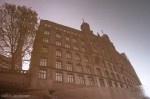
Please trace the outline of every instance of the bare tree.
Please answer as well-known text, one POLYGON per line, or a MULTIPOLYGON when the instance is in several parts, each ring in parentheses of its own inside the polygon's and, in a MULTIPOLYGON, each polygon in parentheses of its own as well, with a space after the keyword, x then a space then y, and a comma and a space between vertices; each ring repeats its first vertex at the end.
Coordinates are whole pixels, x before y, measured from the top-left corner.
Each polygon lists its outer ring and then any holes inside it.
POLYGON ((37 28, 37 22, 38 20, 36 11, 35 11, 30 8, 28 8, 24 6, 18 6, 11 4, 6 3, 1 6, 0 7, 0 54, 5 55, 3 56, 10 57, 11 59, 11 63, 12 69, 21 69, 22 65, 22 59, 27 56, 31 53, 32 47, 36 32, 37 28))

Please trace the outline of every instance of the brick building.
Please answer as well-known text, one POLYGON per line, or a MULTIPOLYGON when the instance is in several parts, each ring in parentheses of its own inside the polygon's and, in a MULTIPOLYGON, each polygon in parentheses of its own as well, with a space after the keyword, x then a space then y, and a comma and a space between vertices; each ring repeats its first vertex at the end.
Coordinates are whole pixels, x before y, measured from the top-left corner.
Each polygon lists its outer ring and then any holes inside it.
POLYGON ((101 37, 99 34, 95 35, 91 30, 89 24, 84 21, 81 26, 81 30, 74 29, 69 27, 45 20, 41 20, 39 28, 37 32, 35 40, 31 59, 30 70, 32 74, 31 77, 31 88, 48 92, 48 94, 56 96, 59 99, 99 99, 101 96, 101 99, 110 99, 108 96, 112 97, 112 99, 118 99, 123 96, 124 99, 130 99, 122 95, 124 90, 129 90, 125 93, 130 97, 130 89, 135 87, 141 85, 141 83, 134 70, 126 55, 122 53, 117 52, 113 44, 109 39, 109 37, 104 33, 101 37), (95 96, 95 98, 91 97, 95 96), (113 95, 110 94, 113 93, 113 95), (119 95, 117 96, 114 95, 119 95))

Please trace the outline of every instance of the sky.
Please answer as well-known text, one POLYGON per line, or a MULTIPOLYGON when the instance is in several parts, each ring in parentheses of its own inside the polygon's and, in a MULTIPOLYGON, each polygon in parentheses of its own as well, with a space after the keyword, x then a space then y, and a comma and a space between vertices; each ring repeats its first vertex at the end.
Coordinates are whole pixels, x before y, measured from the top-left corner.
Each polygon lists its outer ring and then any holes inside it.
MULTIPOLYGON (((38 13, 40 19, 50 20, 51 21, 64 25, 80 30, 80 26, 82 23, 82 17, 85 21, 85 22, 89 23, 91 29, 96 35, 98 31, 100 35, 102 35, 101 30, 102 29, 105 34, 107 34, 114 45, 117 51, 121 53, 123 52, 126 54, 134 68, 144 87, 146 95, 150 97, 150 52, 149 54, 150 48, 150 44, 148 44, 150 41, 150 0, 0 0, 0 4, 3 4, 4 2, 11 3, 18 5, 24 5, 28 7, 30 7, 38 13)), ((25 66, 24 69, 25 69, 29 68, 25 66)))

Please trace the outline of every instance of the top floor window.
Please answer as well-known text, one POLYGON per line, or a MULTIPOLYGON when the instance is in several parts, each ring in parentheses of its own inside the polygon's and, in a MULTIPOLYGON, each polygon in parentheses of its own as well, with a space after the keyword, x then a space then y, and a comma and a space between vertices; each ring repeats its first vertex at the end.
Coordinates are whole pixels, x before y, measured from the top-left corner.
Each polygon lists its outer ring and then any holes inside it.
POLYGON ((56 36, 56 38, 61 38, 61 34, 57 33, 56 36))
POLYGON ((49 31, 45 30, 44 33, 44 35, 49 35, 50 34, 49 31))

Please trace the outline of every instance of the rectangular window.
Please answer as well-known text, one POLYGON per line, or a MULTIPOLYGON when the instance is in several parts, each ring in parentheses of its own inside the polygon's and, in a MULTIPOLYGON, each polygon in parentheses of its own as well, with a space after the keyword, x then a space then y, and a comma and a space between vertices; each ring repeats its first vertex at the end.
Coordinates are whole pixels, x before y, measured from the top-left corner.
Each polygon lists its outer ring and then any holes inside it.
POLYGON ((61 57, 62 55, 60 50, 56 50, 56 56, 61 57))
POLYGON ((65 44, 66 49, 67 48, 70 48, 70 44, 66 43, 68 44, 65 44))
POLYGON ((67 77, 68 83, 74 83, 74 76, 70 74, 68 74, 67 77))
POLYGON ((49 35, 50 34, 49 31, 44 31, 44 35, 49 35))
POLYGON ((81 51, 84 52, 85 52, 85 48, 82 48, 81 51))
POLYGON ((41 52, 44 53, 48 53, 48 48, 47 47, 43 47, 41 52))
POLYGON ((109 87, 113 87, 112 82, 113 81, 108 80, 107 82, 109 86, 109 87))
POLYGON ((76 61, 80 61, 81 59, 79 55, 75 55, 75 59, 76 61))
POLYGON ((57 71, 56 76, 56 81, 62 81, 63 79, 63 78, 62 75, 63 77, 62 73, 58 73, 57 71))
POLYGON ((70 53, 66 53, 66 58, 71 59, 72 58, 70 53))
POLYGON ((57 33, 56 36, 56 38, 61 38, 61 34, 57 33))
POLYGON ((81 66, 77 66, 77 72, 78 72, 82 73, 83 71, 81 66))
POLYGON ((47 66, 48 64, 48 62, 46 58, 41 58, 40 61, 40 66, 47 66))
POLYGON ((47 38, 43 38, 43 43, 49 43, 49 39, 47 38))
POLYGON ((89 62, 87 57, 84 57, 84 60, 87 64, 89 62))
POLYGON ((80 49, 76 46, 74 46, 74 50, 78 50, 80 49))
POLYGON ((94 79, 91 77, 89 77, 89 85, 91 86, 95 86, 94 79))
POLYGON ((56 45, 59 46, 61 46, 61 42, 60 41, 56 41, 56 45))
POLYGON ((91 67, 87 67, 87 73, 92 74, 92 72, 91 67))
POLYGON ((99 78, 99 82, 101 87, 105 87, 105 84, 103 79, 101 78, 99 78))
POLYGON ((102 74, 102 73, 101 69, 97 68, 96 71, 97 69, 97 74, 101 76, 102 74))
POLYGON ((39 79, 46 79, 47 77, 47 71, 45 70, 39 70, 39 71, 38 75, 39 79))
POLYGON ((73 71, 73 67, 72 64, 68 63, 67 64, 67 70, 69 71, 73 71))
POLYGON ((77 39, 73 38, 73 43, 77 43, 77 39))
POLYGON ((66 37, 66 41, 70 41, 70 39, 67 35, 66 37))
POLYGON ((56 65, 55 63, 56 69, 62 69, 62 62, 58 61, 56 61, 56 65))
POLYGON ((84 77, 82 76, 78 76, 78 84, 84 85, 85 84, 84 77))

